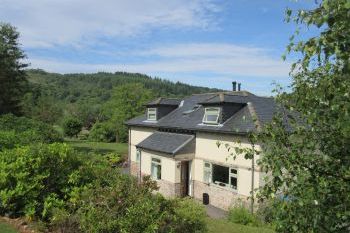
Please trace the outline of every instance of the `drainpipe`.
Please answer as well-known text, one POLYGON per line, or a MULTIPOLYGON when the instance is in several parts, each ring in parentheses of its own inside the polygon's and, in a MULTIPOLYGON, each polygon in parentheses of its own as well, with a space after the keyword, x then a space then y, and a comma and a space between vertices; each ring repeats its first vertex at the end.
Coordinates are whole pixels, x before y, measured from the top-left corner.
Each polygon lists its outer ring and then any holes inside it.
POLYGON ((143 182, 142 181, 141 165, 142 157, 142 153, 140 149, 140 153, 139 168, 139 183, 143 182))
POLYGON ((252 146, 253 151, 252 162, 252 172, 251 187, 251 196, 252 194, 251 199, 251 212, 253 215, 254 209, 254 171, 255 167, 254 160, 255 154, 254 150, 255 152, 254 143, 252 146))
POLYGON ((129 134, 128 149, 128 160, 129 172, 131 175, 131 129, 129 126, 129 134))

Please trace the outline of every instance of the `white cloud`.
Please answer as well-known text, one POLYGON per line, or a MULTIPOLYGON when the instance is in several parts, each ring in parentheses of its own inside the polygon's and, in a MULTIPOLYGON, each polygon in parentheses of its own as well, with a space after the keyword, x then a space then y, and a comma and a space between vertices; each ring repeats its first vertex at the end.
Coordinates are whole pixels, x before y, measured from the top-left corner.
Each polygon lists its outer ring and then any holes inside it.
POLYGON ((71 45, 80 46, 86 43, 94 43, 98 42, 100 38, 105 36, 109 37, 132 36, 148 32, 154 28, 207 28, 214 24, 213 13, 218 12, 220 9, 209 0, 193 0, 193 1, 181 0, 74 0, 0 0, 0 20, 9 22, 17 27, 21 33, 22 37, 22 43, 26 48, 33 47, 49 47, 55 45, 71 45))
POLYGON ((52 71, 65 73, 74 72, 92 72, 103 71, 112 72, 119 71, 138 72, 153 75, 157 73, 179 74, 180 73, 194 73, 203 72, 221 75, 243 76, 266 77, 272 78, 277 77, 287 77, 290 68, 290 64, 282 61, 280 58, 275 58, 271 56, 268 50, 261 48, 238 46, 233 44, 207 43, 194 43, 192 44, 178 44, 161 47, 153 48, 143 51, 131 51, 128 55, 134 57, 142 57, 143 62, 135 63, 129 62, 105 64, 92 64, 76 63, 36 58, 38 59, 31 59, 32 67, 38 67, 52 71), (154 55, 158 58, 153 58, 145 59, 146 56, 154 57, 154 55))

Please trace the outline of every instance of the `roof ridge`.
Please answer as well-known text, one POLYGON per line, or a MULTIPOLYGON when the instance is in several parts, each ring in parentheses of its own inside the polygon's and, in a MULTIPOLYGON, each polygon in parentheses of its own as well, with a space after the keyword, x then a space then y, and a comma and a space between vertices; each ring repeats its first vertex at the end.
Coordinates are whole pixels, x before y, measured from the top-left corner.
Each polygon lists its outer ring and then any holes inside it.
POLYGON ((254 106, 252 102, 248 102, 247 104, 248 108, 249 111, 252 116, 253 116, 253 120, 256 127, 259 132, 262 128, 262 127, 261 123, 257 114, 254 106), (256 120, 254 120, 255 117, 256 120))

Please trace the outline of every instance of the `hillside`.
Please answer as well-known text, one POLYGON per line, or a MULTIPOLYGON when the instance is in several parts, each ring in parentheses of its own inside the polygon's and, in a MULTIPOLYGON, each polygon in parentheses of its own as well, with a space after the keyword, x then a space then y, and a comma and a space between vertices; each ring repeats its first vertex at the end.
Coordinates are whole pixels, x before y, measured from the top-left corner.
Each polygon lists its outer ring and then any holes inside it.
POLYGON ((194 86, 178 82, 175 83, 170 81, 158 78, 153 78, 143 74, 135 73, 118 72, 114 73, 106 73, 102 72, 91 74, 83 74, 79 73, 73 74, 67 74, 49 73, 42 70, 28 70, 27 72, 30 83, 35 84, 36 88, 44 89, 45 93, 52 95, 55 99, 72 103, 87 100, 105 101, 110 98, 112 89, 118 86, 131 83, 141 83, 144 87, 153 91, 156 97, 160 96, 169 97, 178 97, 190 95, 196 93, 200 93, 220 91, 221 90, 202 87, 194 86))
POLYGON ((127 129, 124 124, 125 121, 143 113, 145 109, 144 104, 157 97, 182 97, 197 93, 216 92, 221 90, 188 85, 180 82, 175 83, 170 81, 157 78, 153 78, 143 74, 119 72, 113 73, 75 74, 67 74, 49 73, 42 70, 27 70, 29 85, 29 91, 25 96, 23 104, 23 108, 25 116, 51 124, 55 125, 64 126, 64 122, 73 118, 81 122, 83 127, 89 131, 89 139, 96 141, 105 141, 107 142, 117 140, 123 142, 127 140, 127 129))

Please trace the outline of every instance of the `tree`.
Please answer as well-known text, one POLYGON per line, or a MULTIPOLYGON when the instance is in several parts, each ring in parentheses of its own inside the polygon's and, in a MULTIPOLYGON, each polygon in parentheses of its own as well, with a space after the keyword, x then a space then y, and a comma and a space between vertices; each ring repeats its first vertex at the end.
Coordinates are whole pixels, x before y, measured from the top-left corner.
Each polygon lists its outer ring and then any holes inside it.
POLYGON ((301 54, 301 59, 293 64, 291 73, 292 79, 291 94, 279 89, 277 98, 280 110, 271 124, 267 125, 257 136, 264 149, 264 154, 260 162, 261 168, 271 175, 260 193, 260 197, 269 199, 284 198, 276 212, 276 232, 349 232, 350 226, 350 94, 350 2, 346 0, 325 0, 318 3, 316 8, 311 10, 287 11, 287 21, 293 21, 301 26, 317 27, 320 33, 316 36, 305 40, 297 41, 299 30, 291 38, 290 44, 287 48, 287 52, 293 51, 301 54))
POLYGON ((82 128, 82 122, 77 119, 72 117, 64 120, 63 127, 64 133, 66 136, 73 137, 73 136, 77 137, 82 128))
POLYGON ((24 69, 27 65, 22 61, 25 57, 24 52, 20 49, 18 40, 19 38, 19 34, 14 27, 8 24, 0 23, 0 114, 9 113, 17 114, 17 115, 21 113, 21 109, 20 104, 24 92, 26 81, 26 75, 24 69))
POLYGON ((103 114, 114 127, 116 131, 117 141, 127 141, 127 137, 128 133, 125 125, 125 121, 130 119, 143 113, 144 111, 144 104, 151 100, 154 96, 151 91, 147 89, 141 84, 126 84, 114 89, 111 99, 103 107, 103 114))

